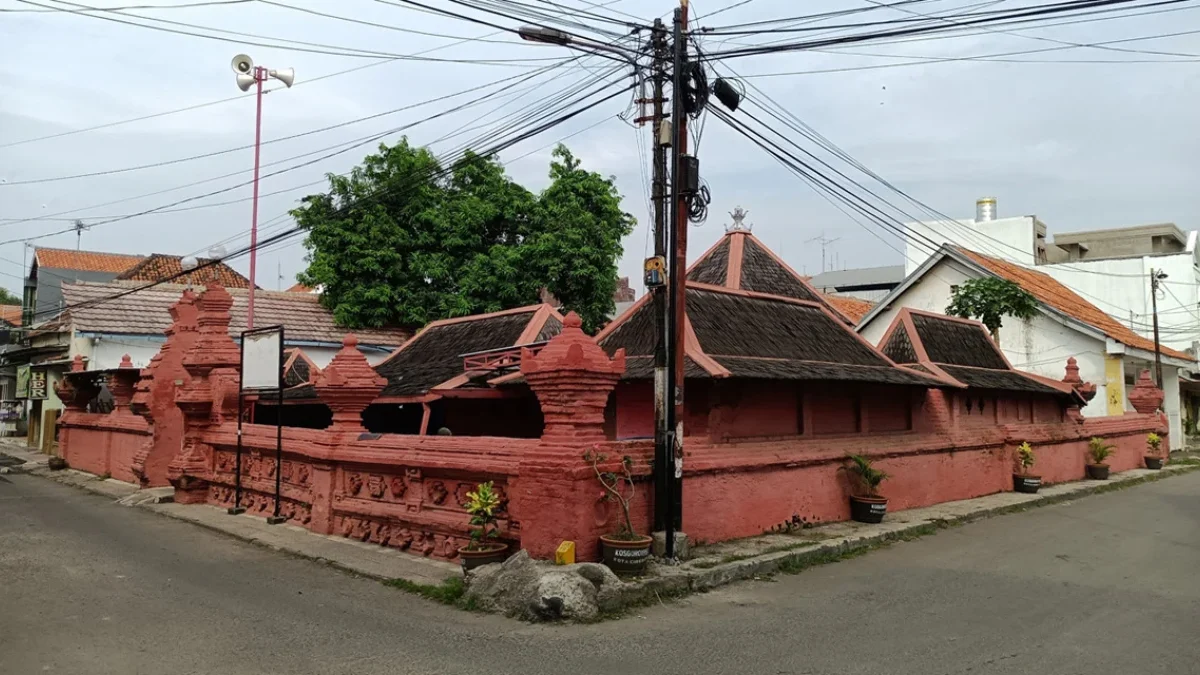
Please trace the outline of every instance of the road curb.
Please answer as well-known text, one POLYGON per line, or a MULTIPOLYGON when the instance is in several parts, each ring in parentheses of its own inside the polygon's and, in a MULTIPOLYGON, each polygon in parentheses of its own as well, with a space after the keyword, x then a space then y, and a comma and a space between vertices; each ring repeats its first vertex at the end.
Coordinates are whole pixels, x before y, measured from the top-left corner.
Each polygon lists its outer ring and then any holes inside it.
POLYGON ((942 529, 980 520, 1070 501, 1083 497, 1101 494, 1191 473, 1200 469, 1200 464, 1182 464, 1168 467, 1152 473, 1121 478, 1119 474, 1107 481, 1083 481, 1067 484, 1072 489, 1059 493, 1042 495, 1017 503, 983 508, 955 516, 897 524, 883 532, 843 537, 790 550, 768 552, 704 568, 658 567, 659 575, 628 581, 619 592, 620 602, 625 609, 657 603, 664 599, 711 590, 734 582, 771 576, 781 572, 795 573, 810 567, 860 555, 876 548, 933 534, 942 529))

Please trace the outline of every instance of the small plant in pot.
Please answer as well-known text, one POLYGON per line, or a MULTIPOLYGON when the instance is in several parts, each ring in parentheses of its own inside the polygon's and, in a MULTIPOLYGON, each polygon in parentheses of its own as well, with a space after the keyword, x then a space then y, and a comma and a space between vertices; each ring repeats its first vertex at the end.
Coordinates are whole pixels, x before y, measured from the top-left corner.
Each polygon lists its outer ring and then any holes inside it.
POLYGON ((1016 450, 1016 463, 1020 470, 1013 475, 1015 492, 1033 494, 1038 492, 1041 484, 1041 476, 1033 475, 1028 472, 1034 465, 1036 460, 1034 450, 1028 442, 1023 442, 1016 450))
POLYGON ((463 505, 470 516, 471 534, 471 543, 458 549, 464 572, 486 564, 503 562, 506 558, 508 545, 497 540, 499 532, 497 515, 501 507, 501 495, 495 490, 492 481, 477 484, 476 490, 467 493, 467 502, 463 505))
POLYGON ((600 467, 608 458, 592 449, 582 456, 592 467, 605 492, 605 500, 620 504, 620 520, 616 533, 600 536, 603 563, 618 574, 636 574, 642 572, 650 557, 651 537, 637 533, 632 524, 630 503, 634 495, 634 484, 632 474, 633 462, 629 456, 623 457, 620 464, 620 472, 605 471, 600 467))
POLYGON ((889 477, 884 471, 875 468, 872 461, 862 455, 848 455, 847 460, 846 470, 854 476, 860 487, 861 495, 850 495, 850 502, 851 517, 854 521, 866 523, 881 523, 887 511, 888 499, 878 494, 878 489, 882 482, 889 477))
POLYGON ((1144 461, 1147 468, 1157 470, 1162 469, 1163 465, 1163 459, 1161 446, 1162 440, 1158 434, 1152 432, 1147 435, 1146 441, 1147 443, 1147 452, 1144 456, 1144 461))
POLYGON ((1086 471, 1088 478, 1095 480, 1105 480, 1109 479, 1110 467, 1105 461, 1112 453, 1115 445, 1105 443, 1104 439, 1099 437, 1094 437, 1089 440, 1089 445, 1088 454, 1091 461, 1086 467, 1086 471))

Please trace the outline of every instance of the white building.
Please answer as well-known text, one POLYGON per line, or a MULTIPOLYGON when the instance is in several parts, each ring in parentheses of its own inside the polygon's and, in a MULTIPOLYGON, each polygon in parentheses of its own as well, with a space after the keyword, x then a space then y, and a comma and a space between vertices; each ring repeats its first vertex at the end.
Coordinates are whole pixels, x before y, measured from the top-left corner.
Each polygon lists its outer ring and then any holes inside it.
MULTIPOLYGON (((1083 380, 1097 384, 1097 395, 1083 411, 1085 416, 1119 415, 1131 409, 1126 396, 1141 369, 1154 367, 1154 343, 1129 329, 1047 273, 953 245, 943 245, 920 265, 890 294, 862 319, 857 329, 867 339, 877 345, 897 313, 903 306, 942 314, 950 303, 954 288, 969 279, 990 276, 1011 280, 1032 294, 1039 302, 1039 313, 1027 321, 1006 319, 999 333, 1001 349, 1015 368, 1061 380, 1068 357, 1076 357, 1083 380)), ((1171 348, 1163 348, 1163 368, 1166 397, 1163 405, 1169 417, 1171 449, 1182 448, 1183 431, 1179 382, 1180 372, 1196 367, 1191 355, 1171 348)), ((1035 224, 1037 219, 1029 219, 1026 224, 1035 224)))

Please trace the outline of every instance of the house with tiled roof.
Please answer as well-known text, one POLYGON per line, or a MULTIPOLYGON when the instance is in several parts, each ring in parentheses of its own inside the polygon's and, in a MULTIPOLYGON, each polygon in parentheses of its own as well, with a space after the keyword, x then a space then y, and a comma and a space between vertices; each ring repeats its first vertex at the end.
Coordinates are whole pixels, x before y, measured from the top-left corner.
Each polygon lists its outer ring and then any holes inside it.
MULTIPOLYGON (((1006 279, 1025 289, 1038 301, 1039 311, 1031 320, 1005 319, 999 333, 999 347, 1007 361, 1018 370, 1053 379, 1061 379, 1065 360, 1075 357, 1083 380, 1097 385, 1097 395, 1082 411, 1085 416, 1121 415, 1132 408, 1126 396, 1142 369, 1154 368, 1155 344, 1116 320, 1081 295, 1045 272, 947 243, 941 247, 861 319, 856 330, 869 341, 879 344, 905 308, 943 315, 955 288, 969 279, 991 277, 1006 279)), ((1163 407, 1169 419, 1171 449, 1182 447, 1182 421, 1179 383, 1180 373, 1196 367, 1196 359, 1188 353, 1168 347, 1162 347, 1165 401, 1163 407)))
POLYGON ((118 275, 116 279, 149 282, 171 279, 174 283, 200 285, 215 282, 227 288, 250 288, 250 281, 241 274, 224 263, 206 258, 196 258, 197 266, 193 271, 185 271, 182 262, 184 257, 165 254, 152 254, 118 275))
POLYGON ((63 307, 61 287, 64 282, 106 282, 112 280, 144 260, 145 256, 91 251, 36 247, 33 251, 33 255, 25 284, 25 296, 23 304, 24 325, 31 326, 51 318, 63 307))
MULTIPOLYGON (((144 367, 164 341, 164 330, 172 323, 168 309, 189 286, 165 282, 146 289, 141 281, 118 280, 107 283, 84 282, 63 284, 63 293, 67 308, 58 318, 37 328, 32 335, 51 333, 70 337, 69 359, 80 353, 91 371, 117 367, 124 354, 130 354, 135 367, 144 367)), ((321 305, 317 295, 259 290, 255 293, 255 327, 284 325, 285 346, 302 348, 308 360, 320 368, 325 366, 340 348, 346 331, 335 324, 332 313, 321 305)), ((408 331, 397 329, 364 329, 354 331, 359 340, 359 347, 373 363, 384 359, 410 335, 408 331)), ((230 333, 237 339, 246 328, 248 288, 228 288, 232 298, 230 333)))

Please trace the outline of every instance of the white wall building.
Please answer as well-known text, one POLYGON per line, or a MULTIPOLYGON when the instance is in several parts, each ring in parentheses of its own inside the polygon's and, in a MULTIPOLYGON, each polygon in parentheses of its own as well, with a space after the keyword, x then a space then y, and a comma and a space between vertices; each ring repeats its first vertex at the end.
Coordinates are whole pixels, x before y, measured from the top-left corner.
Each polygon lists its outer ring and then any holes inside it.
MULTIPOLYGON (((1152 367, 1154 356, 1153 343, 1119 323, 1079 295, 1039 269, 1034 270, 950 245, 944 246, 911 273, 904 282, 862 319, 857 329, 867 339, 877 345, 898 312, 904 306, 943 314, 955 287, 969 279, 993 276, 1008 279, 1028 290, 1039 302, 1039 313, 1027 321, 1006 319, 999 333, 1001 349, 1015 368, 1061 380, 1068 357, 1076 357, 1083 380, 1097 384, 1097 396, 1082 410, 1085 416, 1119 415, 1131 409, 1126 396, 1141 369, 1152 367)), ((1163 404, 1169 418, 1171 448, 1182 448, 1183 430, 1179 386, 1179 372, 1196 366, 1189 354, 1166 348, 1163 357, 1166 399, 1163 404)))

